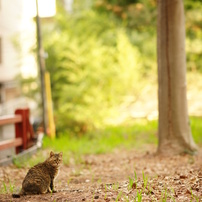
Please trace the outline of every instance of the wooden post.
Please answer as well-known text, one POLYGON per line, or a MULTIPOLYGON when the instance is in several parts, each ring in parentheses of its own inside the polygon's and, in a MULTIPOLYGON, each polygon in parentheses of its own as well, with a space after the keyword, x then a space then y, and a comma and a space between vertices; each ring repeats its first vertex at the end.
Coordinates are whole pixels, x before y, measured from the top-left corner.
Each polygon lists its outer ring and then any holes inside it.
POLYGON ((42 104, 43 124, 43 128, 45 135, 47 132, 47 126, 46 109, 46 102, 45 87, 45 83, 44 79, 45 75, 45 66, 44 51, 42 45, 41 28, 40 23, 40 19, 38 9, 38 0, 36 0, 36 9, 37 13, 36 16, 37 34, 37 44, 38 62, 40 72, 41 84, 41 92, 42 104))
POLYGON ((16 154, 20 153, 22 151, 27 149, 33 145, 36 139, 34 133, 32 126, 29 121, 29 109, 27 108, 23 109, 18 109, 15 111, 15 115, 11 115, 3 116, 0 117, 0 126, 10 124, 15 124, 15 138, 6 140, 0 141, 0 150, 8 149, 8 148, 12 147, 16 147, 16 154))
POLYGON ((49 72, 46 72, 45 75, 46 92, 47 104, 48 119, 49 127, 49 131, 51 139, 54 139, 55 137, 55 125, 54 121, 53 108, 52 100, 51 89, 50 76, 49 72))
POLYGON ((15 130, 16 138, 22 137, 23 145, 22 147, 16 147, 16 151, 17 155, 23 148, 23 150, 27 149, 28 142, 27 135, 26 120, 26 116, 27 118, 28 111, 24 109, 17 109, 15 112, 16 115, 21 115, 22 119, 22 122, 16 123, 15 124, 15 130))

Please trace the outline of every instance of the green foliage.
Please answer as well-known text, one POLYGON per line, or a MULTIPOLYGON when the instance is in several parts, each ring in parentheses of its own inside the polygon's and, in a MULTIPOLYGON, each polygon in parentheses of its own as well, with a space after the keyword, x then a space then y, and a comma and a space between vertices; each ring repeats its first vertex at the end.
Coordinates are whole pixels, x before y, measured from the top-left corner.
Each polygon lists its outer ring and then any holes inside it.
MULTIPOLYGON (((121 106, 130 106, 131 103, 136 101, 142 89, 147 85, 151 85, 156 82, 157 77, 156 70, 156 25, 157 3, 153 0, 144 1, 142 0, 129 1, 109 0, 96 0, 92 1, 75 1, 73 7, 73 13, 65 12, 60 4, 58 7, 58 11, 53 24, 44 30, 44 41, 45 49, 48 53, 49 57, 46 62, 47 68, 51 75, 51 83, 55 117, 58 134, 70 133, 79 135, 99 127, 120 116, 121 106)), ((200 1, 192 1, 186 0, 184 3, 186 12, 187 44, 187 66, 189 70, 200 70, 201 56, 202 50, 200 45, 202 34, 201 29, 200 1)))
POLYGON ((125 1, 113 0, 96 0, 94 4, 94 8, 100 12, 103 13, 101 12, 107 13, 109 17, 111 15, 110 14, 123 23, 127 28, 131 29, 135 29, 141 31, 152 30, 150 29, 155 30, 156 22, 157 6, 157 2, 154 0, 146 0, 148 1, 142 0, 129 0, 125 1))
MULTIPOLYGON (((44 47, 49 56, 46 62, 46 66, 51 75, 51 83, 57 134, 81 135, 88 132, 105 125, 121 115, 122 106, 128 107, 137 100, 139 95, 145 86, 155 84, 157 79, 156 62, 156 30, 157 2, 154 0, 129 0, 125 1, 117 0, 85 0, 83 1, 75 0, 72 13, 65 12, 62 5, 60 5, 61 1, 57 1, 58 5, 57 14, 53 22, 42 24, 43 30, 43 37, 44 47)), ((202 5, 199 0, 195 1, 185 0, 186 27, 187 33, 186 41, 187 61, 187 66, 189 71, 202 71, 201 67, 202 51, 201 47, 202 37, 201 25, 202 18, 201 13, 202 5)), ((34 78, 21 79, 22 91, 26 96, 38 101, 40 96, 38 85, 39 81, 34 78)))
POLYGON ((191 129, 193 137, 195 142, 201 146, 202 146, 202 127, 201 123, 202 119, 198 117, 193 117, 190 119, 191 125, 191 129))
MULTIPOLYGON (((146 32, 153 41, 153 47, 152 52, 155 53, 155 48, 154 44, 153 38, 156 38, 157 8, 157 1, 153 0, 130 0, 126 1, 112 0, 95 0, 94 6, 97 11, 106 13, 110 18, 110 14, 123 23, 129 31, 131 37, 133 34, 133 30, 138 30, 138 34, 144 36, 146 32)), ((192 1, 190 0, 184 0, 185 13, 186 21, 186 42, 187 62, 187 66, 189 71, 198 71, 202 72, 201 64, 202 56, 202 50, 201 46, 202 40, 202 17, 201 13, 202 7, 201 0, 192 1)), ((147 45, 144 47, 144 43, 148 44, 149 40, 145 40, 145 36, 144 39, 141 43, 139 47, 141 49, 146 47, 146 52, 144 48, 144 55, 149 56, 147 53, 147 45)), ((147 58, 147 61, 151 62, 151 60, 147 58)), ((155 61, 157 58, 151 58, 155 61)))
POLYGON ((202 45, 201 47, 202 41, 202 17, 201 12, 202 8, 202 4, 200 0, 193 1, 187 0, 185 0, 184 3, 185 7, 186 25, 186 42, 187 62, 187 66, 189 71, 198 71, 202 74, 202 69, 201 65, 202 61, 202 45))
POLYGON ((57 131, 73 131, 79 134, 87 131, 106 123, 110 119, 119 115, 119 107, 130 97, 134 100, 136 99, 139 91, 144 85, 142 78, 143 73, 142 68, 142 62, 139 50, 131 44, 129 39, 123 28, 116 27, 113 23, 112 24, 104 14, 102 16, 91 10, 76 16, 59 14, 56 18, 57 23, 54 32, 47 31, 49 36, 45 38, 45 48, 49 55, 46 64, 51 76, 52 93, 56 118, 57 131))
POLYGON ((37 78, 32 77, 26 78, 21 78, 20 76, 19 80, 21 81, 20 83, 23 95, 34 100, 38 100, 39 96, 39 81, 35 79, 37 78))

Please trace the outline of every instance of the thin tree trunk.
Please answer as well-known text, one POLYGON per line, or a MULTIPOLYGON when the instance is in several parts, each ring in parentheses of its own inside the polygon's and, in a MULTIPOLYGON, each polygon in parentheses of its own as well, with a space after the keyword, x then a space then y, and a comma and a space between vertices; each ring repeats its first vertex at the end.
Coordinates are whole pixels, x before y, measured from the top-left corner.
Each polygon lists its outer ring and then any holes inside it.
POLYGON ((158 84, 159 116, 158 137, 159 135, 158 153, 165 154, 172 154, 184 152, 194 152, 197 148, 193 140, 191 132, 188 114, 186 91, 186 69, 185 46, 185 30, 184 9, 182 0, 158 0, 158 37, 157 41, 158 55, 158 84))

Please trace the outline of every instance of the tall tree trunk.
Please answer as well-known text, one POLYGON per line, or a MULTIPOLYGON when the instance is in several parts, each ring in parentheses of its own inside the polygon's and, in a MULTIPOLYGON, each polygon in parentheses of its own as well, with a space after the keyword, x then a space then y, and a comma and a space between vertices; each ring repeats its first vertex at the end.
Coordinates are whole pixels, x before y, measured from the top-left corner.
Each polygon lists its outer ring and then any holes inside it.
POLYGON ((159 135, 158 153, 165 154, 175 154, 183 152, 192 152, 198 149, 194 142, 192 137, 188 114, 186 91, 186 69, 185 46, 185 30, 184 9, 182 0, 158 0, 158 37, 157 41, 158 55, 158 90, 159 112, 159 116, 158 137, 159 135))

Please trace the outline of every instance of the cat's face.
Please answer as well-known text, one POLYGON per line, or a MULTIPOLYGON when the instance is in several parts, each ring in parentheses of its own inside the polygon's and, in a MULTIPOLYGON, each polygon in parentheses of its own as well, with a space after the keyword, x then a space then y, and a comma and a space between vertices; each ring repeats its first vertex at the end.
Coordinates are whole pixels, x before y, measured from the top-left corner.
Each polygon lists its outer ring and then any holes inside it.
POLYGON ((50 154, 50 156, 48 160, 51 164, 51 165, 55 167, 59 167, 62 163, 62 159, 63 153, 61 152, 59 153, 55 153, 51 151, 50 154))

